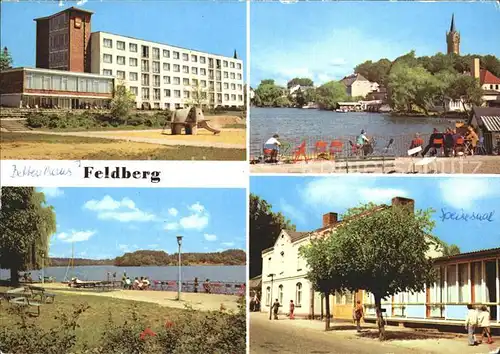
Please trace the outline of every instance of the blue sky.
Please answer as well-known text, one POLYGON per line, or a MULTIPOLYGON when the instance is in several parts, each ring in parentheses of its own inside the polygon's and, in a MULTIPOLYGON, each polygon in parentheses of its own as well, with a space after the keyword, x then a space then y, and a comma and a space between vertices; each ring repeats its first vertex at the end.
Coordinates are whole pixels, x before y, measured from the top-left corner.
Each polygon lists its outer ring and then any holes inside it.
POLYGON ((176 235, 184 235, 182 252, 214 252, 232 248, 246 249, 246 194, 244 189, 205 189, 125 188, 40 188, 45 194, 47 203, 54 206, 56 215, 57 231, 51 240, 50 253, 51 257, 70 257, 72 245, 74 240, 75 257, 100 259, 116 257, 125 253, 141 249, 162 250, 170 254, 177 251, 176 235))
POLYGON ((330 212, 344 213, 348 208, 369 202, 390 204, 393 197, 398 196, 415 199, 415 209, 433 208, 437 212, 433 215, 436 225, 433 234, 445 242, 457 244, 463 252, 489 248, 500 247, 500 178, 475 177, 437 177, 429 178, 356 176, 326 177, 261 177, 253 176, 251 180, 250 191, 272 204, 274 212, 280 211, 296 225, 298 231, 308 231, 321 227, 323 214, 330 212), (447 212, 470 213, 493 213, 490 221, 463 221, 441 220, 442 208, 447 212))
POLYGON ((500 57, 500 41, 498 37, 500 30, 500 7, 493 2, 426 2, 400 1, 326 2, 315 1, 290 4, 251 2, 251 85, 256 87, 262 79, 272 78, 282 85, 294 77, 310 77, 317 83, 323 83, 350 74, 356 65, 367 60, 377 60, 383 58, 393 59, 414 49, 417 55, 432 55, 438 52, 446 52, 445 34, 450 27, 451 15, 455 13, 456 28, 461 34, 461 53, 492 54, 500 57))
MULTIPOLYGON (((237 2, 223 3, 192 1, 188 2, 172 1, 142 1, 138 2, 122 1, 114 1, 106 2, 90 1, 79 7, 95 12, 92 18, 92 31, 104 31, 133 37, 231 57, 236 49, 240 58, 245 60, 246 54, 246 4, 237 2)), ((64 7, 59 7, 57 1, 41 2, 2 2, 1 21, 1 44, 8 47, 14 59, 14 66, 35 66, 35 43, 36 27, 33 19, 50 15, 72 6, 76 6, 74 2, 66 2, 64 7)))

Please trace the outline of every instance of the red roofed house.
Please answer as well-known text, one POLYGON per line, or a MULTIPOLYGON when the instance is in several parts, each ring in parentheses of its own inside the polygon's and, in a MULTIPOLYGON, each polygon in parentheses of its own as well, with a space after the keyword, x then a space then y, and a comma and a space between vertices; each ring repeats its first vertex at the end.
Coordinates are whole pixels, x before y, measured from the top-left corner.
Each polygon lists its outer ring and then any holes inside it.
POLYGON ((483 99, 487 106, 495 106, 500 105, 500 78, 497 77, 489 71, 485 69, 480 69, 480 62, 479 58, 474 58, 471 69, 471 75, 477 79, 479 79, 481 87, 484 91, 483 99))

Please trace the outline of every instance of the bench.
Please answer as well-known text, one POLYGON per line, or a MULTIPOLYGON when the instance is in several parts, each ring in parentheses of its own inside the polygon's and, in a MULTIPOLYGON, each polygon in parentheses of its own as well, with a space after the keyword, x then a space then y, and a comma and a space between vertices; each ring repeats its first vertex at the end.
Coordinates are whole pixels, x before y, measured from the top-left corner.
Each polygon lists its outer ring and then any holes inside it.
POLYGON ((27 297, 15 297, 17 298, 10 299, 9 302, 10 303, 16 306, 22 307, 28 309, 32 306, 32 307, 36 307, 37 311, 37 316, 40 316, 40 306, 43 304, 36 302, 34 302, 27 297))
POLYGON ((31 286, 26 287, 31 294, 31 296, 34 300, 37 297, 39 297, 41 302, 44 303, 49 303, 48 299, 50 299, 50 303, 54 303, 56 294, 51 293, 47 293, 43 287, 31 286))

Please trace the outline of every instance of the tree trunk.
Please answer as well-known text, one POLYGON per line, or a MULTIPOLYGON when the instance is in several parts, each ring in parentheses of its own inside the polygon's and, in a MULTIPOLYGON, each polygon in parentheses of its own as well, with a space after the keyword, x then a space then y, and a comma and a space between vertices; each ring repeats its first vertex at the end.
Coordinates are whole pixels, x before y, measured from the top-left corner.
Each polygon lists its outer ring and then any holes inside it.
POLYGON ((19 285, 19 269, 16 267, 12 267, 10 270, 10 280, 11 286, 16 287, 19 285))
POLYGON ((329 292, 325 292, 324 294, 325 304, 325 310, 326 314, 325 323, 325 331, 328 331, 330 328, 330 311, 329 296, 329 292))
POLYGON ((375 299, 376 312, 377 320, 377 324, 379 331, 379 340, 383 341, 386 339, 385 330, 385 322, 383 318, 382 310, 381 305, 381 300, 380 296, 376 295, 374 295, 375 299))

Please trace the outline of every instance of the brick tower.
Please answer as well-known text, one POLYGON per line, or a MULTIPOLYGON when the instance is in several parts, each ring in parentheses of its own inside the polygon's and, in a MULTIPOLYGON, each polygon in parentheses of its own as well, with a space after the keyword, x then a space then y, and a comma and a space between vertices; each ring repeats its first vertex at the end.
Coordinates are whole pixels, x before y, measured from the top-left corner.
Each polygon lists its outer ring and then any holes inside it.
POLYGON ((459 55, 460 53, 460 36, 459 32, 456 31, 454 19, 454 15, 453 13, 451 21, 450 30, 446 35, 447 47, 447 54, 451 54, 453 53, 459 55))
POLYGON ((71 71, 76 72, 90 72, 90 49, 91 17, 93 12, 72 7, 55 14, 45 17, 35 19, 36 23, 36 66, 42 68, 71 71))

